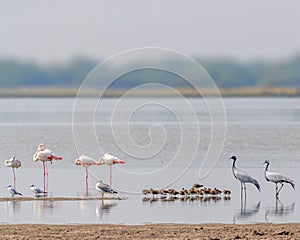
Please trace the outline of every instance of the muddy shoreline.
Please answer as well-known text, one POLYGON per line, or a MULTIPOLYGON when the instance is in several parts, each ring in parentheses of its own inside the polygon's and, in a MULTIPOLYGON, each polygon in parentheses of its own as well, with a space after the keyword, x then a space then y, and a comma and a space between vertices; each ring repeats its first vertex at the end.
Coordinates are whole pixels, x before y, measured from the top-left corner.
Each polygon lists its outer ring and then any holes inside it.
POLYGON ((300 224, 249 224, 245 225, 225 224, 201 224, 197 225, 161 224, 141 225, 135 226, 102 224, 94 225, 51 225, 29 224, 13 224, 9 225, 0 225, 1 239, 86 239, 169 239, 241 239, 300 239, 300 224))

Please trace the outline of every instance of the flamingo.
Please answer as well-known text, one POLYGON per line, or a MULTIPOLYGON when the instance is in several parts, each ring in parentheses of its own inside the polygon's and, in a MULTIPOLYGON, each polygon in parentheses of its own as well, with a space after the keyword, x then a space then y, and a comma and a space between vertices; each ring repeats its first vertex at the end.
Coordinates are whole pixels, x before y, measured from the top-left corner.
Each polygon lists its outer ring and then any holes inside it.
POLYGON ((44 192, 47 192, 48 184, 48 169, 47 162, 49 161, 52 163, 53 160, 62 160, 62 158, 54 155, 51 150, 45 148, 45 146, 42 142, 41 144, 39 144, 38 148, 33 157, 33 161, 35 162, 38 161, 42 161, 43 165, 44 175, 44 192))
POLYGON ((237 158, 236 156, 233 156, 229 159, 233 160, 232 171, 235 178, 241 182, 241 194, 242 192, 243 188, 246 194, 246 187, 245 183, 250 183, 254 184, 259 191, 260 191, 260 186, 257 180, 252 177, 246 173, 242 171, 237 169, 235 165, 237 158))
POLYGON ((85 167, 86 171, 86 191, 88 191, 88 167, 92 165, 101 165, 100 162, 90 157, 85 155, 81 155, 78 159, 75 160, 75 164, 78 166, 80 166, 85 167))
POLYGON ((117 194, 118 192, 112 189, 109 185, 102 182, 102 180, 101 180, 97 182, 95 186, 95 187, 97 190, 102 192, 102 199, 104 195, 104 193, 108 193, 117 194))
POLYGON ((11 187, 13 186, 10 185, 6 187, 8 188, 7 189, 13 198, 15 195, 23 195, 15 189, 11 187))
POLYGON ((110 187, 112 187, 112 165, 119 164, 125 164, 125 162, 124 161, 119 159, 118 157, 111 155, 107 153, 105 153, 102 158, 101 157, 99 161, 100 165, 105 164, 110 166, 110 187))
POLYGON ((268 168, 270 164, 270 162, 269 160, 265 160, 264 164, 266 164, 265 173, 265 177, 267 181, 270 181, 276 184, 276 198, 277 198, 279 193, 283 187, 284 185, 284 183, 286 183, 290 184, 293 188, 295 191, 295 185, 293 180, 279 173, 272 172, 268 171, 268 168), (281 185, 280 189, 278 191, 278 187, 277 184, 280 183, 281 185))
POLYGON ((14 181, 14 188, 16 188, 16 181, 15 170, 13 169, 17 168, 16 169, 20 167, 21 167, 21 161, 15 158, 15 156, 12 156, 9 160, 5 160, 4 164, 6 165, 4 166, 10 167, 12 168, 14 181))

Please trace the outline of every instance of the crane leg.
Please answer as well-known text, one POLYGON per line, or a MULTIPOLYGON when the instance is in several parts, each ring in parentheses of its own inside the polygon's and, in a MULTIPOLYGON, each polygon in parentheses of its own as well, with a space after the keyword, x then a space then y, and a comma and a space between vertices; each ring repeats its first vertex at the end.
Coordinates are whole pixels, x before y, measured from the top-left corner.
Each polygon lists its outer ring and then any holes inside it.
POLYGON ((277 194, 277 196, 283 187, 285 185, 282 183, 281 182, 281 186, 278 191, 277 194))
POLYGON ((241 184, 241 204, 243 202, 244 188, 242 181, 241 184))
POLYGON ((246 185, 247 184, 243 183, 244 187, 244 192, 245 198, 246 200, 246 185))
POLYGON ((278 186, 276 182, 276 198, 278 195, 278 186))

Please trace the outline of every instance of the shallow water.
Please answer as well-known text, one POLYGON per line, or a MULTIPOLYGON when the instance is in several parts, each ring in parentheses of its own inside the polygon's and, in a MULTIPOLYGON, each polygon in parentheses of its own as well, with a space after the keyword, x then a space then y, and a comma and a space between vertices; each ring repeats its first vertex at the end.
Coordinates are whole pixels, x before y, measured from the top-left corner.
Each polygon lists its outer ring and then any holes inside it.
MULTIPOLYGON (((95 124, 91 125, 85 113, 92 109, 92 100, 86 99, 79 112, 80 118, 75 125, 80 136, 74 144, 72 125, 73 99, 0 99, 0 141, 2 160, 9 159, 14 153, 22 162, 22 167, 16 170, 17 180, 17 189, 26 196, 32 196, 29 187, 33 183, 39 187, 43 185, 42 163, 33 163, 32 156, 38 144, 43 142, 57 154, 63 156, 63 161, 49 164, 49 196, 57 197, 64 196, 68 197, 83 196, 85 192, 85 168, 75 166, 74 161, 78 154, 84 153, 98 159, 105 151, 113 153, 126 161, 125 165, 113 167, 113 186, 119 190, 126 200, 116 201, 44 201, 22 202, 16 201, 0 202, 0 223, 119 223, 124 224, 163 223, 213 223, 300 222, 300 215, 297 206, 297 191, 286 185, 280 194, 280 201, 276 201, 274 195, 275 188, 274 184, 266 182, 263 175, 263 160, 270 159, 272 170, 284 173, 295 180, 296 186, 299 181, 300 129, 300 99, 265 99, 261 98, 241 99, 224 99, 227 117, 227 131, 225 144, 216 166, 205 179, 199 179, 199 170, 209 145, 211 129, 206 107, 201 99, 189 99, 199 120, 200 143, 194 161, 189 161, 189 155, 196 141, 194 116, 177 99, 152 99, 148 101, 167 105, 175 101, 177 115, 182 115, 185 120, 179 121, 175 114, 156 104, 148 106, 133 113, 128 124, 127 110, 132 112, 131 107, 136 105, 141 99, 125 99, 125 103, 117 113, 118 121, 115 120, 113 132, 111 126, 111 110, 115 106, 117 99, 104 99, 99 111, 95 110, 95 124), (157 187, 188 188, 195 182, 200 182, 209 187, 227 188, 233 191, 230 200, 205 199, 164 201, 160 199, 143 199, 142 194, 133 194, 129 192, 140 192, 141 188, 157 187), (252 186, 248 186, 245 206, 240 197, 240 184, 233 177, 231 171, 231 162, 227 159, 233 154, 238 156, 237 166, 254 176, 263 185, 261 194, 252 186), (173 160, 173 155, 179 149, 182 156, 188 156, 180 161, 173 160), (93 127, 99 145, 95 146, 94 136, 86 134, 93 127), (186 137, 184 143, 180 137, 182 128, 186 137), (153 122, 162 125, 152 127, 153 122)), ((101 196, 94 188, 97 178, 109 182, 109 168, 105 166, 90 166, 89 192, 90 196, 101 196)), ((0 169, 0 197, 7 197, 6 185, 13 183, 11 170, 3 165, 0 169)), ((217 121, 222 118, 217 113, 217 121)))

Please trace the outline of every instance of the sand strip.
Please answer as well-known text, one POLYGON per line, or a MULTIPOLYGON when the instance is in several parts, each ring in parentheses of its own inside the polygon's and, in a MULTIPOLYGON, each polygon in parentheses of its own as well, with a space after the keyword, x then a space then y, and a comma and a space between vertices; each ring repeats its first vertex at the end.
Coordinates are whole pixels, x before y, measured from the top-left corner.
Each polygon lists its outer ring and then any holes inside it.
POLYGON ((180 225, 176 224, 162 224, 131 226, 121 225, 43 225, 27 224, 23 225, 18 224, 16 225, 0 225, 1 239, 87 239, 170 239, 216 239, 284 239, 300 239, 300 224, 259 224, 245 225, 223 224, 180 225))

